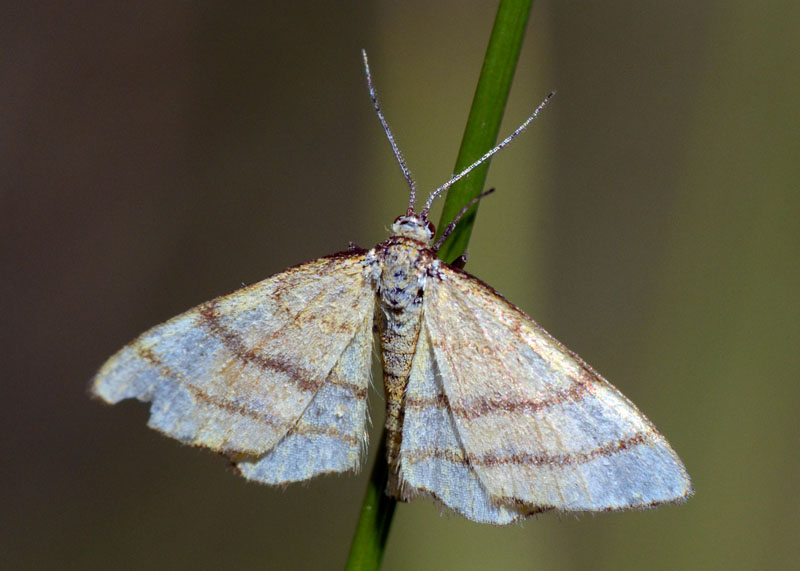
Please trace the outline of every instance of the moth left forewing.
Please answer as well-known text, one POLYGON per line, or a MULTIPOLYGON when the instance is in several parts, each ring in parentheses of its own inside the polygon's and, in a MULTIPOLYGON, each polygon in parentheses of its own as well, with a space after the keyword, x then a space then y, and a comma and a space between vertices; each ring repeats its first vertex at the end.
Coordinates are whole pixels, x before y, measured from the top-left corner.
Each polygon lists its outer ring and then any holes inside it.
POLYGON ((459 437, 466 452, 468 461, 494 502, 531 509, 600 510, 645 507, 686 498, 693 491, 683 465, 665 439, 628 399, 502 296, 469 274, 441 264, 437 273, 428 280, 425 291, 423 319, 430 335, 435 362, 459 437))
POLYGON ((429 496, 441 504, 477 522, 500 524, 507 524, 531 514, 530 510, 520 506, 511 506, 495 503, 470 465, 446 398, 427 329, 423 323, 421 329, 405 394, 403 427, 399 466, 400 490, 388 490, 406 502, 419 496, 429 496))

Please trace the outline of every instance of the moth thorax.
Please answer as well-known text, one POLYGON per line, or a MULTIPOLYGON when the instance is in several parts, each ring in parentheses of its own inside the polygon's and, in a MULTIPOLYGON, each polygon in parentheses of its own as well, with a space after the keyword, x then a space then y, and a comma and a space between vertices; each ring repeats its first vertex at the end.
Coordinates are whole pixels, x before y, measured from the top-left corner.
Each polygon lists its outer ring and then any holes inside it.
POLYGON ((391 229, 393 235, 405 237, 421 242, 427 246, 431 246, 435 233, 435 229, 432 223, 415 214, 398 217, 394 222, 391 229))

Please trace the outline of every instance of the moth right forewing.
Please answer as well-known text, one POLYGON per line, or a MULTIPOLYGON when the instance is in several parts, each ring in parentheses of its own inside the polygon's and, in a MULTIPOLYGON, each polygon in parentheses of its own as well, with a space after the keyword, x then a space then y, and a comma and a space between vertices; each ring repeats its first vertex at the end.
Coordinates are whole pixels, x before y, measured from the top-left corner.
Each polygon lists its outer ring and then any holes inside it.
POLYGON ((241 474, 251 480, 269 484, 284 484, 308 479, 326 473, 352 471, 359 469, 367 444, 368 435, 366 430, 368 381, 371 374, 373 336, 372 329, 372 314, 365 315, 362 323, 326 379, 298 420, 283 438, 264 456, 240 456, 232 458, 241 474), (354 385, 360 386, 357 390, 350 389, 354 385))
MULTIPOLYGON (((261 282, 203 304, 152 329, 118 352, 103 366, 93 382, 93 393, 111 403, 131 397, 152 402, 149 425, 181 441, 221 451, 261 455, 273 447, 293 426, 325 382, 337 361, 373 310, 374 298, 364 267, 365 251, 354 251, 323 258, 286 270, 261 282)), ((368 376, 341 384, 350 392, 359 392, 367 386, 368 376)))

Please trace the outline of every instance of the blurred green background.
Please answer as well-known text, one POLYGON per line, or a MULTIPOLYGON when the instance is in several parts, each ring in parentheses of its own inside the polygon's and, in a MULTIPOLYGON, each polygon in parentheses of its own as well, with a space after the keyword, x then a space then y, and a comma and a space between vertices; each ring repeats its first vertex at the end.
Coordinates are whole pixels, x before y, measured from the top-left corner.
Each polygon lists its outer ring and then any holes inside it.
MULTIPOLYGON (((329 477, 279 490, 246 483, 213 454, 180 445, 146 428, 147 408, 136 402, 107 408, 87 398, 87 382, 104 359, 143 330, 195 304, 293 265, 346 247, 350 240, 367 247, 385 238, 388 225, 406 206, 407 190, 367 98, 358 49, 367 47, 384 109, 422 189, 443 183, 452 168, 496 7, 495 2, 263 3, 239 6, 202 2, 28 3, 0 8, 0 206, 3 370, 0 562, 4 568, 149 569, 339 569, 345 561, 368 470, 355 477, 329 477)), ((793 2, 537 2, 534 7, 502 131, 508 133, 554 88, 560 92, 529 132, 494 159, 487 184, 499 190, 482 204, 466 268, 501 291, 613 382, 654 421, 684 460, 698 492, 687 504, 652 511, 581 516, 545 514, 516 527, 496 528, 467 522, 424 501, 398 506, 384 569, 775 569, 796 567, 800 558, 799 482, 800 330, 800 6, 793 2)), ((376 426, 382 421, 382 397, 376 394, 371 409, 376 426)))

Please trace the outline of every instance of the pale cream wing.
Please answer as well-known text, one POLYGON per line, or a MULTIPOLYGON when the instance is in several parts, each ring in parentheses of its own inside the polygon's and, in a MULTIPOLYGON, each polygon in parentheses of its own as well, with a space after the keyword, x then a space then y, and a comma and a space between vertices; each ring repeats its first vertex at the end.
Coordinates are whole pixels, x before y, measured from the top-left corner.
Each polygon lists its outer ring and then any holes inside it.
POLYGON ((420 496, 428 496, 471 520, 484 523, 506 524, 531 514, 531 510, 523 506, 504 505, 494 502, 469 463, 444 392, 442 381, 427 328, 423 322, 405 393, 403 429, 399 462, 399 489, 395 492, 405 502, 420 496))
POLYGON ((283 484, 307 479, 320 474, 358 469, 367 445, 368 435, 366 431, 367 405, 367 386, 371 373, 373 333, 372 328, 372 313, 365 319, 303 414, 278 444, 263 456, 235 455, 231 456, 241 474, 251 480, 269 484, 283 484), (359 386, 353 391, 354 383, 359 386))
MULTIPOLYGON (((423 317, 433 348, 435 375, 441 378, 443 395, 467 458, 466 463, 475 473, 494 503, 517 509, 602 510, 643 507, 682 500, 693 492, 684 466, 667 441, 628 399, 523 313, 482 282, 464 272, 442 264, 426 283, 423 317)), ((440 453, 442 461, 449 461, 445 452, 440 453)))
POLYGON ((93 382, 92 392, 111 404, 130 397, 152 402, 149 426, 187 443, 234 455, 246 476, 265 481, 271 479, 252 467, 265 452, 282 450, 284 461, 304 464, 291 467, 281 478, 303 479, 316 473, 354 468, 365 438, 366 400, 370 371, 371 326, 375 298, 364 265, 365 251, 350 251, 320 259, 292 268, 251 286, 203 304, 150 330, 119 351, 102 367, 93 382), (340 441, 323 457, 314 457, 323 442, 340 441))

